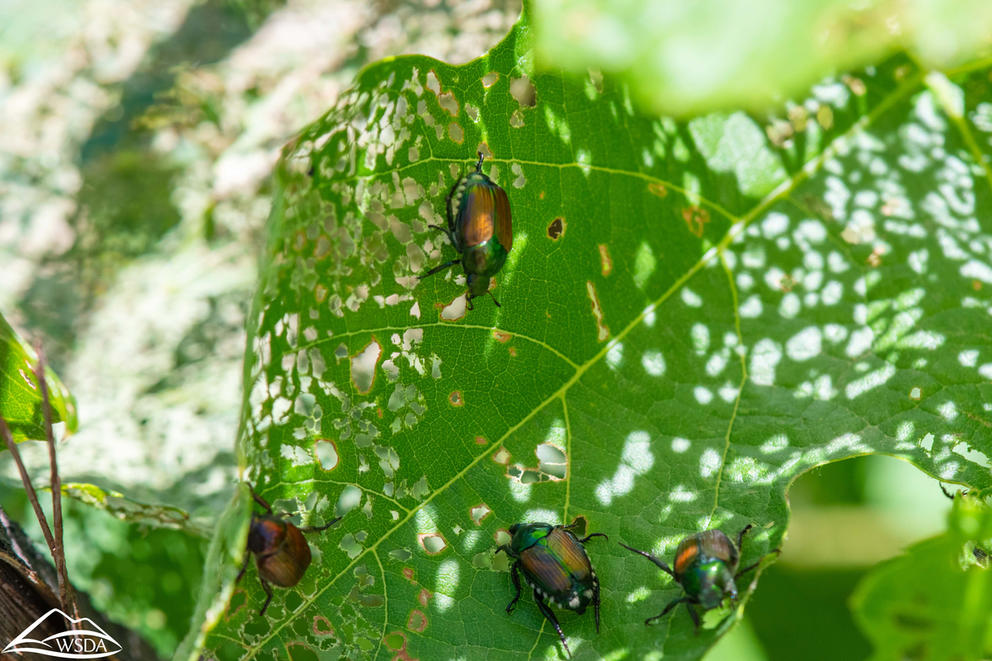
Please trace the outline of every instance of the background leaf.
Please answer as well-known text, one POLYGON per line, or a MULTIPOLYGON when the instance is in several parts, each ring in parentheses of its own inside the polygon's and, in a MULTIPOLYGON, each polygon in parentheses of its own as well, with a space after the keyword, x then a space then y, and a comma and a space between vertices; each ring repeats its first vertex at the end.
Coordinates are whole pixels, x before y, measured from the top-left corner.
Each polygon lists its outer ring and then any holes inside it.
MULTIPOLYGON (((16 442, 28 439, 43 440, 45 436, 41 394, 36 383, 33 370, 37 362, 37 356, 33 348, 24 342, 0 314, 0 410, 16 442)), ((46 366, 46 378, 48 383, 53 422, 65 422, 69 433, 78 428, 74 399, 52 370, 46 366)))
POLYGON ((987 549, 992 536, 992 511, 978 494, 959 494, 949 517, 948 531, 942 535, 913 545, 904 555, 878 566, 861 583, 852 598, 852 608, 864 632, 875 644, 875 659, 906 658, 948 659, 965 658, 987 658, 992 651, 992 640, 989 636, 992 605, 992 574, 987 569, 987 549))
POLYGON ((989 47, 992 7, 980 0, 961 2, 914 0, 897 3, 818 0, 813 2, 713 0, 691 4, 645 0, 619 3, 596 0, 541 0, 534 2, 537 51, 540 65, 554 71, 562 69, 583 77, 590 66, 612 72, 629 85, 633 95, 646 109, 685 116, 726 108, 764 108, 800 93, 823 76, 872 64, 897 51, 907 50, 928 66, 943 67, 963 63, 989 47))
MULTIPOLYGON (((597 636, 591 616, 561 615, 575 657, 697 658, 733 622, 714 613, 698 636, 683 611, 647 628, 642 624, 679 593, 652 565, 615 545, 618 540, 669 557, 683 535, 700 529, 758 527, 744 544, 744 563, 778 546, 788 521, 785 489, 812 466, 867 453, 899 454, 941 478, 981 488, 989 484, 989 234, 987 225, 988 71, 983 62, 940 77, 899 58, 857 76, 822 83, 787 119, 718 114, 684 123, 638 116, 622 84, 593 72, 585 83, 533 72, 527 18, 484 58, 456 68, 421 56, 396 59, 368 68, 336 107, 302 133, 285 153, 256 306, 250 322, 241 451, 245 477, 272 503, 310 525, 344 513, 344 521, 314 539, 315 563, 296 589, 278 591, 264 619, 254 613, 264 598, 250 569, 221 622, 195 620, 210 654, 222 658, 333 653, 359 658, 561 655, 560 644, 527 595, 509 618, 502 610, 513 594, 508 576, 492 555, 499 533, 518 520, 570 521, 578 515, 612 539, 591 541, 589 551, 603 584, 603 629, 597 636), (484 167, 509 192, 515 217, 515 245, 495 291, 503 306, 480 302, 472 314, 459 315, 462 280, 458 273, 419 282, 416 276, 453 253, 428 223, 442 223, 443 199, 456 177, 473 165, 476 148, 493 155, 484 167), (787 122, 792 134, 764 130, 787 122)), ((236 572, 236 552, 212 554, 209 570, 224 582, 236 572)), ((236 550, 244 535, 230 527, 215 536, 215 547, 236 550)), ((231 585, 200 597, 214 609, 231 585)))

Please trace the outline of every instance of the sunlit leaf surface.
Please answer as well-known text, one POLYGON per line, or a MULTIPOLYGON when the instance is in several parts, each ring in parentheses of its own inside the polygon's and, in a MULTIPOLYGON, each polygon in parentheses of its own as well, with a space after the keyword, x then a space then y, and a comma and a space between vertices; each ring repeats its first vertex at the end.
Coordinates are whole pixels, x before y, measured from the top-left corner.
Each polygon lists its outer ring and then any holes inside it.
MULTIPOLYGON (((594 72, 578 82, 532 71, 526 19, 481 60, 457 68, 423 57, 398 58, 366 69, 338 105, 286 149, 250 336, 240 451, 246 480, 297 523, 316 526, 342 513, 340 524, 310 537, 315 560, 297 588, 276 591, 265 618, 257 616, 264 599, 254 567, 230 594, 249 520, 244 491, 215 538, 194 632, 179 656, 195 656, 203 634, 208 658, 561 658, 565 652, 526 592, 512 616, 503 611, 513 594, 504 554, 492 556, 502 532, 519 520, 565 522, 584 516, 588 531, 608 533, 587 546, 603 587, 602 628, 597 635, 592 614, 558 613, 575 658, 696 658, 737 617, 732 610, 710 614, 698 636, 683 608, 650 628, 642 623, 681 593, 666 575, 616 542, 652 550, 669 559, 684 534, 716 526, 732 534, 751 522, 756 528, 743 545, 746 564, 779 545, 788 523, 785 489, 798 474, 824 462, 872 452, 902 455, 932 474, 973 487, 988 485, 992 396, 990 216, 988 69, 931 77, 902 60, 816 87, 804 105, 768 122, 735 113, 681 123, 638 116, 624 87, 594 72), (474 165, 477 148, 490 156, 482 167, 509 193, 514 215, 514 247, 493 291, 502 308, 483 297, 466 313, 460 268, 419 282, 416 275, 455 256, 446 239, 427 224, 444 224, 444 199, 456 178, 474 165)), ((753 574, 738 581, 745 595, 756 583, 753 574)))
MULTIPOLYGON (((35 351, 17 334, 4 318, 0 315, 0 414, 5 420, 16 442, 28 439, 42 440, 46 438, 44 427, 44 416, 41 393, 34 374, 37 358, 35 351)), ((46 368, 46 379, 48 383, 53 422, 66 422, 68 431, 74 431, 78 425, 74 400, 68 391, 50 368, 46 368)), ((6 451, 6 445, 0 442, 0 451, 6 451)))

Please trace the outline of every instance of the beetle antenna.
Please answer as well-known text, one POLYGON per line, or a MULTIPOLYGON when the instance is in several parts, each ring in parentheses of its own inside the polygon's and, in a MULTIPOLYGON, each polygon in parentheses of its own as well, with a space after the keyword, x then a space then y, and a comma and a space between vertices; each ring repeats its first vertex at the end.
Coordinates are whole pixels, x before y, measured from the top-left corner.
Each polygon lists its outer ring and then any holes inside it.
POLYGON ((481 168, 484 158, 483 153, 480 151, 477 152, 479 159, 478 157, 478 161, 476 165, 476 172, 481 172, 481 168))
MULTIPOLYGON (((674 578, 675 576, 673 571, 666 563, 649 553, 628 546, 622 543, 619 544, 628 550, 643 556, 651 561, 662 570, 674 578)), ((664 615, 666 611, 661 614, 664 615)))
POLYGON ((739 552, 741 548, 744 536, 751 530, 753 526, 752 524, 748 524, 739 532, 737 542, 737 548, 739 552))
POLYGON ((455 264, 459 263, 460 259, 454 259, 431 269, 427 272, 422 275, 418 276, 418 279, 421 280, 442 270, 450 267, 455 265, 455 264))
POLYGON ((764 560, 766 558, 771 555, 781 555, 781 549, 774 549, 763 556, 757 561, 750 565, 744 568, 739 570, 734 576, 735 579, 759 566, 764 560))
POLYGON ((343 518, 339 516, 329 522, 321 526, 314 526, 302 528, 299 528, 300 531, 305 533, 316 532, 325 530, 333 525, 343 518))

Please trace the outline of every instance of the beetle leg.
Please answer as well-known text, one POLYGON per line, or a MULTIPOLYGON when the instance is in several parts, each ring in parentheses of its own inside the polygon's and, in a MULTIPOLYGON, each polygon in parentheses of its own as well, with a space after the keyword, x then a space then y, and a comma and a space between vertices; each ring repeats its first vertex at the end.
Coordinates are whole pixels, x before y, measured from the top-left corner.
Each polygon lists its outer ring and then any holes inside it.
POLYGON ((474 305, 471 300, 475 297, 466 295, 466 298, 467 310, 470 311, 474 310, 474 305))
POLYGON ((270 504, 255 492, 253 487, 249 483, 249 487, 254 500, 262 507, 265 509, 267 514, 272 514, 272 508, 270 504))
POLYGON ((758 559, 759 560, 744 568, 739 570, 734 576, 735 579, 759 566, 764 560, 764 559, 773 554, 778 555, 781 553, 781 549, 774 549, 767 554, 758 559))
MULTIPOLYGON (((663 617, 680 603, 685 603, 687 604, 693 600, 688 596, 684 596, 668 603, 661 613, 655 616, 645 619, 645 626, 663 617)), ((697 618, 693 612, 693 616, 694 622, 697 618)))
POLYGON ((506 609, 507 614, 513 613, 512 612, 521 595, 521 587, 518 573, 520 564, 518 559, 511 567, 511 578, 516 591, 515 596, 507 606, 506 609))
POLYGON ((649 553, 628 546, 622 543, 619 544, 628 550, 643 556, 648 559, 665 572, 674 578, 675 578, 674 572, 671 569, 666 563, 649 553))
POLYGON ((481 168, 483 161, 484 157, 481 151, 478 151, 477 154, 479 158, 478 159, 475 170, 477 173, 481 173, 481 168))
POLYGON ((267 596, 262 608, 261 609, 259 615, 263 616, 272 598, 272 593, 271 588, 267 581, 259 577, 260 583, 267 596))
POLYGON ((432 224, 426 225, 430 228, 436 229, 441 231, 445 234, 452 246, 456 247, 457 250, 457 243, 456 243, 452 233, 451 228, 447 229, 438 225, 432 224))
POLYGON ((603 537, 608 539, 608 536, 604 533, 592 533, 583 538, 579 539, 578 541, 584 544, 590 539, 594 537, 603 537))
POLYGON ((737 542, 737 548, 739 552, 742 547, 742 543, 744 536, 753 528, 752 524, 749 524, 743 528, 738 535, 737 542))
POLYGON ((450 261, 433 268, 424 274, 417 278, 421 280, 442 270, 448 268, 457 264, 462 260, 459 259, 455 259, 450 261))
POLYGON ((243 563, 235 582, 236 583, 240 582, 246 572, 248 564, 250 560, 251 556, 250 552, 246 551, 243 563))
POLYGON ((497 307, 501 307, 501 305, 497 299, 495 299, 494 295, 490 292, 488 292, 494 303, 497 307))
POLYGON ((697 612, 693 609, 691 601, 686 601, 685 603, 687 611, 688 611, 694 623, 694 633, 698 635, 699 630, 701 625, 699 616, 697 612))
POLYGON ((593 573, 594 583, 594 590, 593 601, 595 616, 597 634, 599 633, 600 627, 600 588, 598 579, 593 573))
POLYGON ((535 601, 539 609, 548 621, 554 626, 569 657, 571 657, 570 649, 569 649, 564 635, 554 613, 535 589, 534 594, 535 601))

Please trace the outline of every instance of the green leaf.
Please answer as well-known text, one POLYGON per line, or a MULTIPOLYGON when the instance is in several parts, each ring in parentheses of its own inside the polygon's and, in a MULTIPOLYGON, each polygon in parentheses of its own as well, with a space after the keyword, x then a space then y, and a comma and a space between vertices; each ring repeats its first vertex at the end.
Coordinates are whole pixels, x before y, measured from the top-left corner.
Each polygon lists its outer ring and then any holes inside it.
MULTIPOLYGON (((41 394, 34 375, 34 368, 37 363, 37 356, 33 348, 27 345, 0 314, 0 412, 6 421, 16 443, 28 439, 40 440, 45 438, 44 421, 41 394)), ((53 422, 67 422, 67 432, 74 432, 78 426, 74 399, 52 370, 46 364, 46 372, 53 422)), ((0 448, 6 451, 6 446, 0 443, 0 448)))
POLYGON ((859 625, 875 646, 874 659, 969 659, 988 658, 992 650, 992 572, 988 572, 987 550, 992 539, 992 511, 977 494, 959 494, 949 515, 948 533, 913 545, 904 555, 878 566, 861 582, 851 600, 859 625))
MULTIPOLYGON (((504 41, 481 59, 456 67, 424 57, 395 58, 367 68, 334 109, 301 133, 285 151, 250 333, 240 451, 244 475, 264 498, 301 524, 318 525, 342 513, 342 522, 310 538, 314 562, 297 587, 277 589, 264 619, 256 569, 248 569, 223 618, 201 616, 227 602, 246 530, 232 524, 217 533, 194 630, 178 658, 199 654, 224 658, 343 656, 351 658, 561 658, 564 650, 527 593, 510 616, 503 611, 513 595, 504 555, 493 556, 500 534, 516 521, 586 522, 588 531, 610 534, 587 545, 602 585, 602 628, 597 634, 593 615, 560 611, 559 619, 576 658, 698 658, 739 617, 740 609, 710 613, 698 635, 681 607, 653 627, 642 623, 682 592, 653 565, 616 545, 620 541, 670 559, 681 537, 714 526, 733 534, 749 523, 757 526, 744 541, 743 563, 752 563, 779 544, 789 522, 785 491, 798 474, 824 463, 867 453, 899 454, 933 475, 974 487, 989 486, 992 356, 989 335, 990 238, 988 70, 982 64, 940 79, 899 57, 844 81, 824 81, 788 120, 791 137, 739 112, 681 123, 639 115, 622 83, 592 73, 585 82, 534 72, 527 16, 504 41), (417 276, 455 254, 433 224, 444 224, 444 199, 456 178, 474 166, 477 149, 489 155, 482 168, 509 192, 514 215, 514 247, 493 291, 501 308, 482 298, 464 314, 464 278, 457 268, 421 281, 417 276)), ((757 583, 757 572, 739 579, 743 603, 757 583)), ((226 517, 249 517, 243 494, 226 517)))
POLYGON ((633 96, 648 110, 685 116, 725 108, 764 108, 800 93, 825 75, 874 63, 890 53, 907 49, 928 66, 945 67, 965 61, 988 49, 992 5, 982 0, 953 1, 912 0, 896 3, 823 0, 796 2, 789 0, 711 0, 695 3, 649 0, 614 2, 606 0, 534 0, 538 64, 552 71, 565 70, 584 77, 589 67, 612 73, 630 85, 633 96))
POLYGON ((122 521, 158 528, 165 528, 183 531, 193 536, 206 538, 210 537, 211 529, 204 522, 192 519, 188 513, 179 508, 166 505, 155 505, 139 502, 117 491, 105 489, 94 484, 82 483, 62 483, 62 494, 96 509, 101 510, 122 521))

